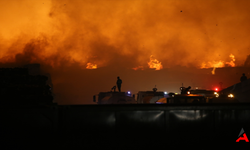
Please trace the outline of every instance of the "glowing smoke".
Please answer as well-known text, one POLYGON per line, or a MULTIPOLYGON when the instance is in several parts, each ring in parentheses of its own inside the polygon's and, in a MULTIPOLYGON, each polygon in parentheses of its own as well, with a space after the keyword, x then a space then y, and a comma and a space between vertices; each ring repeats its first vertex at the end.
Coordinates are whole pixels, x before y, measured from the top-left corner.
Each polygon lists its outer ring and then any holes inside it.
POLYGON ((34 51, 35 54, 31 61, 40 61, 40 63, 48 63, 53 66, 60 65, 62 61, 66 61, 70 64, 77 63, 82 66, 86 66, 88 62, 96 62, 96 65, 100 67, 107 66, 114 63, 120 63, 121 59, 117 60, 117 57, 130 58, 134 59, 126 59, 126 63, 127 67, 139 66, 148 61, 148 57, 152 54, 161 61, 164 66, 171 66, 175 65, 199 67, 204 61, 207 62, 211 60, 225 60, 230 52, 234 54, 238 61, 236 65, 243 65, 245 57, 249 54, 249 27, 249 12, 248 8, 250 2, 246 1, 230 1, 224 2, 210 1, 206 2, 192 1, 192 6, 190 1, 144 1, 140 0, 134 1, 94 1, 96 2, 78 0, 70 1, 66 0, 38 1, 27 0, 21 1, 1 1, 1 27, 0 31, 1 47, 0 57, 2 62, 14 61, 15 55, 20 54, 26 55, 23 47, 32 39, 34 43, 36 40, 40 41, 41 37, 46 41, 47 45, 41 47, 34 51), (51 58, 48 62, 44 58, 51 58))

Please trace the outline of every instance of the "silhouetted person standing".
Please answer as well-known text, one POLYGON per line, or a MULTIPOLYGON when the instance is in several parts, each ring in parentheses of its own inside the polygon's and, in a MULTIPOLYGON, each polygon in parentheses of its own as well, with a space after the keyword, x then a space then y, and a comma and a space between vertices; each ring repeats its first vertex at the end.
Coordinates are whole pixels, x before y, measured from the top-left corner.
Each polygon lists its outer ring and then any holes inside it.
POLYGON ((243 72, 241 79, 240 77, 240 81, 242 82, 244 81, 247 80, 247 78, 243 72))
POLYGON ((120 93, 121 91, 121 87, 122 81, 118 76, 117 79, 117 86, 120 93))

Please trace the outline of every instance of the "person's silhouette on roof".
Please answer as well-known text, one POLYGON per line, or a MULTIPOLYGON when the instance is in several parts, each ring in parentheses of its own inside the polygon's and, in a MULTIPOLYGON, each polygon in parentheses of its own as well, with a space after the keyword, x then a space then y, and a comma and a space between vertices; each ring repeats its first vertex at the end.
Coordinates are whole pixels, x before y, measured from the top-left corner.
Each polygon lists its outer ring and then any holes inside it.
POLYGON ((242 82, 244 81, 247 80, 247 78, 243 72, 241 79, 240 77, 240 81, 242 82))
POLYGON ((122 81, 118 76, 117 79, 117 84, 116 82, 119 92, 121 92, 121 87, 122 81))
POLYGON ((111 89, 111 93, 113 89, 115 93, 116 92, 115 89, 116 91, 116 86, 113 86, 111 89))

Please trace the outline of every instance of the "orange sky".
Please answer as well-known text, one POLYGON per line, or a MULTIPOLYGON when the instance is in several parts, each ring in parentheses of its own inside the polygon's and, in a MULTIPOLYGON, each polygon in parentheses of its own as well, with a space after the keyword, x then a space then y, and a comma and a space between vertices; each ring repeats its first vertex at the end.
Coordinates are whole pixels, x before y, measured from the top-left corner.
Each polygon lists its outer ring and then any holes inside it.
POLYGON ((45 61, 53 65, 57 65, 63 59, 71 63, 76 62, 86 67, 87 62, 94 63, 101 67, 117 61, 116 57, 127 57, 132 58, 123 65, 131 68, 142 65, 147 66, 150 55, 153 55, 167 68, 173 65, 192 66, 198 67, 204 62, 216 60, 230 61, 229 55, 232 53, 237 60, 236 65, 242 65, 250 52, 249 48, 250 28, 250 18, 249 1, 230 0, 224 1, 209 0, 205 1, 193 0, 162 0, 154 1, 149 0, 145 1, 141 0, 123 0, 119 1, 111 0, 88 1, 76 0, 71 1, 63 0, 37 0, 39 1, 27 0, 22 1, 14 0, 0 2, 1 11, 0 46, 1 50, 0 54, 1 62, 13 60, 16 54, 25 52, 25 44, 33 44, 34 61, 45 61), (58 59, 53 59, 56 55, 58 59))

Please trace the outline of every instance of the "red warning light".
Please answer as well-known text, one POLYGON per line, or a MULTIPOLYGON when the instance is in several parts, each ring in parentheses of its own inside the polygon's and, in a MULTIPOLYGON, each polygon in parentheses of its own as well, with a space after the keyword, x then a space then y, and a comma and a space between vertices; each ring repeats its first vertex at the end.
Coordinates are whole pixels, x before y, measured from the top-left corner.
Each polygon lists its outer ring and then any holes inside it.
POLYGON ((215 91, 218 91, 218 88, 215 88, 215 91))

